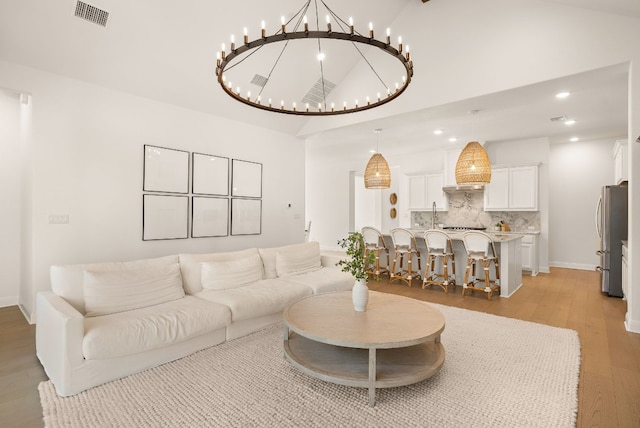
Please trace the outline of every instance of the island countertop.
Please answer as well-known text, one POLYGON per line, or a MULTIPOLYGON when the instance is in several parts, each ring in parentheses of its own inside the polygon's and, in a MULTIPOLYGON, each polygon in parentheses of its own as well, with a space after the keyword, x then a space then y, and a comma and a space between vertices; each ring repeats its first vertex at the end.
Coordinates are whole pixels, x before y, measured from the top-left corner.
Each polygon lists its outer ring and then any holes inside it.
MULTIPOLYGON (((490 232, 482 231, 487 234, 496 242, 506 242, 522 238, 525 234, 521 234, 512 232, 490 232)), ((462 231, 456 231, 440 230, 445 233, 453 240, 462 240, 462 235, 466 232, 462 231)), ((408 229, 413 232, 416 237, 422 238, 424 233, 428 229, 408 229)), ((390 232, 384 232, 382 233, 390 235, 390 232)))

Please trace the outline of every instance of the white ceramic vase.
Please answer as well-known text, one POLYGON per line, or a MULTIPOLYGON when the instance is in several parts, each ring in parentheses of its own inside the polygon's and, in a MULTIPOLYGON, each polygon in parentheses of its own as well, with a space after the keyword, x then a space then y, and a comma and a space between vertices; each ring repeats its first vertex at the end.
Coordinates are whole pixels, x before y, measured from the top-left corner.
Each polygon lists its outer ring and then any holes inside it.
POLYGON ((366 284, 366 280, 357 280, 354 285, 352 289, 352 298, 354 310, 358 312, 362 312, 366 311, 368 300, 368 288, 366 284))

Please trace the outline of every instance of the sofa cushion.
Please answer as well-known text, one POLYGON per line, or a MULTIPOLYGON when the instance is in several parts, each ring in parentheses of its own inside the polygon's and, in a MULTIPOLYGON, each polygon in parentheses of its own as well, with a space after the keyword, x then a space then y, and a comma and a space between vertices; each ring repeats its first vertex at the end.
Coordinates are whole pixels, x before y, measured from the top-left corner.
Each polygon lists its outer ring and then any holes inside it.
POLYGON ((284 277, 294 275, 298 275, 314 271, 322 268, 321 262, 319 245, 307 245, 295 251, 280 251, 276 253, 276 270, 278 277, 284 277))
POLYGON ((261 248, 259 251, 263 261, 265 276, 266 279, 278 278, 276 255, 279 253, 286 255, 300 252, 304 253, 311 252, 315 253, 317 248, 318 258, 318 264, 320 264, 319 246, 319 242, 308 242, 310 243, 297 244, 271 248, 261 248))
POLYGON ((203 262, 220 261, 230 261, 244 259, 254 254, 258 254, 258 251, 255 247, 240 251, 216 253, 192 254, 180 254, 179 259, 183 280, 183 285, 187 294, 195 294, 202 291, 201 274, 201 265, 203 262))
POLYGON ((69 303, 77 310, 84 315, 86 311, 84 297, 84 270, 89 270, 102 268, 109 269, 117 265, 121 266, 125 265, 132 269, 147 267, 151 269, 168 265, 178 263, 178 255, 172 255, 156 258, 139 260, 122 263, 117 262, 67 265, 55 265, 50 267, 50 274, 51 288, 54 293, 64 299, 69 303))
POLYGON ((232 322, 268 315, 283 311, 286 306, 299 299, 312 294, 312 289, 305 285, 284 281, 280 279, 265 279, 242 287, 225 290, 204 290, 196 295, 203 299, 228 306, 231 310, 232 322))
POLYGON ((354 277, 349 273, 342 272, 340 267, 324 267, 319 270, 293 276, 288 276, 280 279, 292 283, 303 284, 313 289, 314 294, 335 291, 346 291, 351 290, 355 282, 354 277))
POLYGON ((83 354, 86 359, 104 359, 115 358, 160 348, 226 327, 230 322, 230 310, 226 306, 214 304, 192 296, 186 296, 177 300, 141 309, 85 319, 85 333, 82 344, 83 354))
POLYGON ((84 270, 84 288, 86 316, 100 316, 156 305, 184 297, 184 291, 179 267, 177 263, 164 266, 140 267, 133 269, 126 263, 120 264, 109 264, 84 270))
POLYGON ((263 276, 263 265, 259 254, 254 254, 250 256, 242 259, 227 261, 217 261, 203 262, 201 266, 201 278, 202 288, 206 290, 222 290, 242 286, 252 282, 261 280, 263 276))

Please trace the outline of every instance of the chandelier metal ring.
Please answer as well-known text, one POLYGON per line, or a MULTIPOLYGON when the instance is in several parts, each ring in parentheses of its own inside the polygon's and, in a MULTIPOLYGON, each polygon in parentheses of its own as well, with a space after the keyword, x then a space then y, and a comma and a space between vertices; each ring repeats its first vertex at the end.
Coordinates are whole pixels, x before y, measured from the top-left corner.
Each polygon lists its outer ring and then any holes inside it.
POLYGON ((373 30, 370 30, 370 38, 353 31, 352 25, 350 32, 332 31, 330 25, 328 31, 309 30, 286 32, 283 25, 282 31, 270 36, 266 36, 263 29, 262 37, 249 41, 245 35, 244 43, 237 45, 233 44, 229 53, 222 52, 217 61, 216 73, 218 82, 224 91, 234 99, 252 107, 273 112, 296 115, 316 116, 335 115, 351 113, 362 111, 383 105, 395 99, 405 91, 411 81, 413 74, 413 63, 408 51, 403 53, 401 42, 397 47, 391 46, 388 35, 386 42, 378 40, 373 37, 373 30), (283 105, 275 106, 270 103, 264 103, 257 96, 254 100, 249 96, 243 97, 239 92, 234 92, 233 88, 225 83, 224 72, 233 60, 255 49, 268 44, 286 42, 300 39, 329 39, 357 43, 372 46, 390 55, 399 61, 407 72, 402 84, 398 84, 394 90, 387 87, 387 93, 382 96, 378 95, 377 100, 367 100, 362 105, 334 107, 307 107, 302 109, 288 108, 283 105))

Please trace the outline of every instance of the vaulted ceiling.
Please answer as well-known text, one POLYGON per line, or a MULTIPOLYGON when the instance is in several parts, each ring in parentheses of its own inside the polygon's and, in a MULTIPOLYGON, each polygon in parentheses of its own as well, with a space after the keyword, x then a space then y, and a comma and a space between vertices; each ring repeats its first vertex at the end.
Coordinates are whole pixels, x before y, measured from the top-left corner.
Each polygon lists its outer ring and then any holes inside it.
MULTIPOLYGON (((231 100, 217 85, 214 73, 216 52, 232 33, 239 39, 244 26, 257 33, 262 18, 278 28, 280 15, 293 16, 304 2, 300 0, 280 0, 276 1, 238 0, 231 2, 204 0, 177 1, 169 0, 90 0, 86 2, 109 12, 108 24, 104 27, 74 17, 77 0, 7 0, 0 2, 0 60, 17 63, 195 110, 275 129, 294 135, 300 135, 308 119, 258 111, 231 100)), ((389 130, 385 138, 394 140, 398 151, 411 152, 416 147, 425 148, 425 135, 431 136, 436 128, 446 130, 440 139, 431 139, 433 146, 445 144, 453 137, 463 140, 474 134, 487 141, 547 136, 554 141, 566 141, 574 131, 549 119, 559 116, 579 116, 586 125, 580 131, 589 138, 601 138, 624 134, 626 130, 626 66, 620 65, 474 98, 412 111, 406 114, 353 123, 324 131, 322 139, 338 141, 345 152, 360 150, 372 140, 372 128, 385 128, 389 130), (559 90, 570 90, 573 96, 561 103, 552 96, 559 90), (471 119, 469 112, 476 109, 481 111, 471 119)), ((437 10, 437 3, 456 0, 432 0, 424 3, 417 0, 351 0, 347 2, 333 1, 330 5, 339 16, 374 23, 380 31, 393 24, 406 8, 419 2, 421 8, 437 10)), ((532 0, 536 2, 551 3, 640 18, 640 2, 636 0, 532 0)), ((301 97, 317 78, 317 74, 299 71, 290 82, 291 98, 301 97)), ((343 58, 330 76, 338 85, 357 63, 358 58, 343 58)), ((411 40, 414 46, 426 41, 411 40)))

